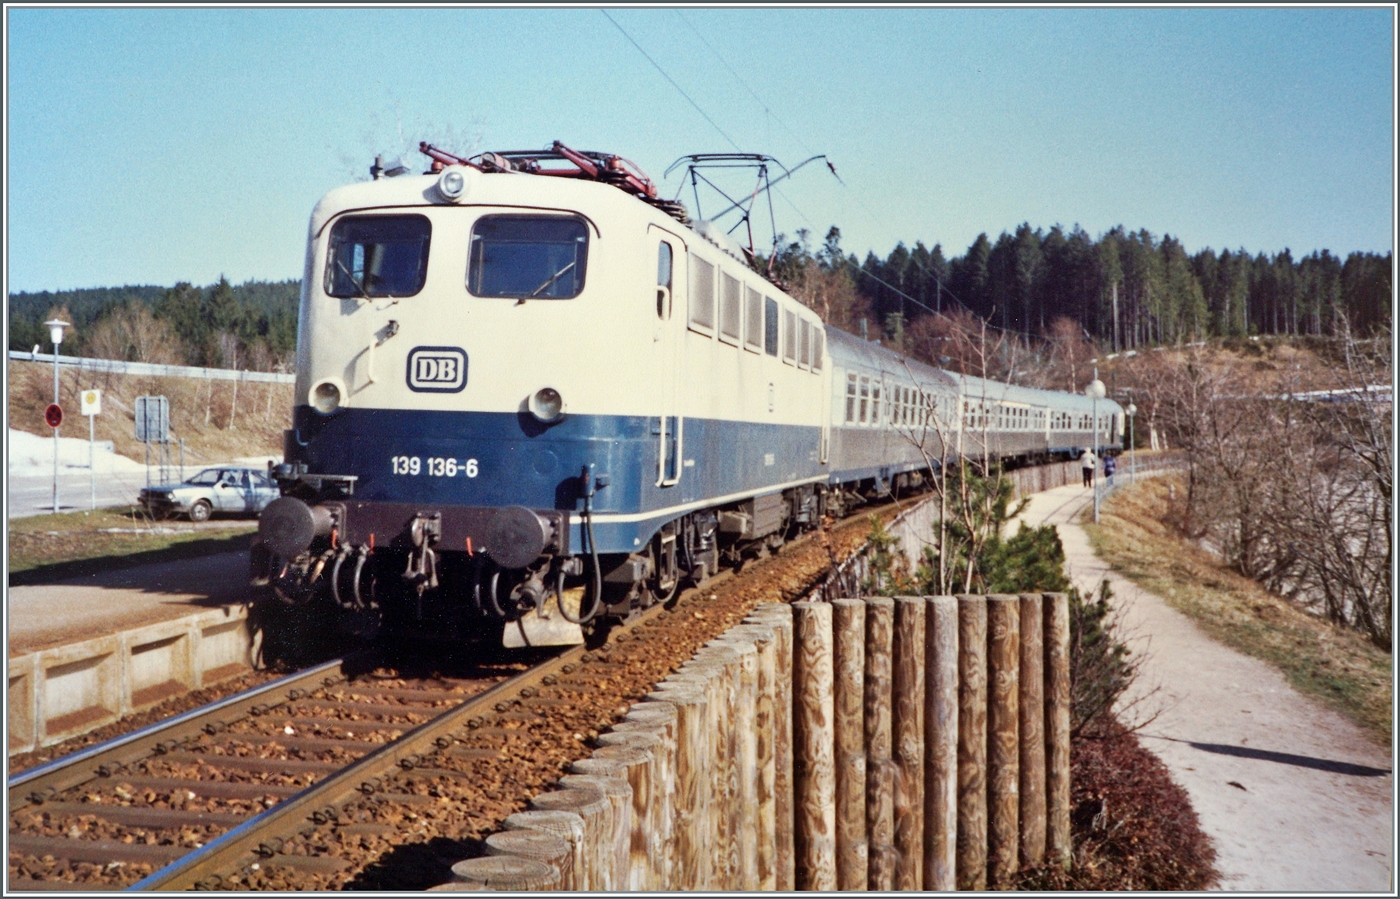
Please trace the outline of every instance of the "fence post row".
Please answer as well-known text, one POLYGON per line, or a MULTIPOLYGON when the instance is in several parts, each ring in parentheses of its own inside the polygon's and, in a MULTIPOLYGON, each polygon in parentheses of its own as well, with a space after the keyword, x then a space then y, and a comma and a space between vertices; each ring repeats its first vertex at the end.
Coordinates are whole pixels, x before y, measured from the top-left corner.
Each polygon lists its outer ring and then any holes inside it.
POLYGON ((1010 887, 1020 867, 1070 863, 1068 605, 1065 593, 848 599, 761 604, 744 622, 712 641, 597 739, 593 757, 574 762, 556 790, 539 795, 485 842, 487 857, 455 864, 454 882, 437 889, 544 890, 944 890, 1010 887))

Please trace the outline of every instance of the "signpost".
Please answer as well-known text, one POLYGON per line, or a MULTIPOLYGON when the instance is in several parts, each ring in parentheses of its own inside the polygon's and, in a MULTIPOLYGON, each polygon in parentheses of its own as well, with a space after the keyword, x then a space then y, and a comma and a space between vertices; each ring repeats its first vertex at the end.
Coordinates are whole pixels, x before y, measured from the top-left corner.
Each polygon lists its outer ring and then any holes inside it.
POLYGON ((62 411, 59 405, 59 349, 64 337, 64 328, 69 327, 69 323, 56 319, 44 323, 50 330, 50 335, 54 348, 54 401, 45 411, 45 420, 54 431, 53 499, 53 514, 60 511, 58 491, 59 445, 59 427, 62 421, 62 411))
POLYGON ((169 461, 169 405, 167 396, 147 396, 136 397, 134 410, 135 426, 135 439, 146 444, 146 483, 150 487, 150 443, 157 443, 161 447, 158 451, 162 485, 168 481, 167 472, 169 461))
POLYGON ((89 389, 82 392, 81 397, 81 414, 89 418, 90 428, 89 462, 90 476, 90 508, 95 511, 95 471, 94 454, 95 432, 95 417, 100 414, 101 406, 101 391, 97 389, 89 389))

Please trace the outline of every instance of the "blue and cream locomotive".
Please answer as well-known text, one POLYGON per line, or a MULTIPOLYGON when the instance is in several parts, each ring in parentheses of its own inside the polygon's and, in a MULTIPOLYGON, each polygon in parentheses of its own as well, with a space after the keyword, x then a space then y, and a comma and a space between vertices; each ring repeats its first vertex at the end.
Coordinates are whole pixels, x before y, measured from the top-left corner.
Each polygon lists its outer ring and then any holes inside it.
POLYGON ((326 194, 311 216, 301 299, 293 427, 285 435, 285 462, 274 470, 284 495, 263 512, 253 558, 253 581, 290 603, 328 601, 371 630, 386 616, 454 636, 504 624, 507 645, 576 641, 590 618, 623 616, 673 594, 684 579, 699 582, 744 557, 765 553, 827 514, 916 481, 941 459, 960 454, 1043 457, 1089 445, 1116 446, 1121 433, 1121 409, 1103 400, 1094 424, 1086 397, 1010 386, 936 370, 834 329, 752 269, 737 244, 709 222, 688 223, 679 205, 657 199, 649 180, 620 158, 556 146, 550 150, 459 159, 426 146, 434 171, 351 184, 326 194))

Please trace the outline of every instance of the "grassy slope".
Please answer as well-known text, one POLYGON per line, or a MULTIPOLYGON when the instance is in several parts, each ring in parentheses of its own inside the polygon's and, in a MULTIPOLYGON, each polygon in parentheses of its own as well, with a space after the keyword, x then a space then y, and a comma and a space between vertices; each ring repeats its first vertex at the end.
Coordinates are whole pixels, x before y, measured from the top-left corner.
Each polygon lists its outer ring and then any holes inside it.
POLYGON ((248 548, 249 535, 256 530, 256 520, 220 520, 204 526, 182 521, 153 522, 138 510, 114 509, 19 518, 8 521, 9 584, 45 583, 98 571, 248 548))
MULTIPOLYGON (((60 436, 87 439, 89 426, 79 413, 79 390, 96 387, 103 390, 102 412, 96 419, 96 439, 114 441, 116 452, 138 461, 144 460, 144 446, 134 438, 134 400, 140 395, 164 395, 169 397, 172 439, 185 439, 187 465, 226 461, 236 457, 262 455, 281 456, 282 430, 290 426, 293 386, 285 384, 240 383, 236 408, 233 403, 234 382, 176 378, 160 378, 93 373, 80 376, 76 370, 64 367, 60 373, 60 396, 66 419, 60 436)), ((8 426, 46 437, 52 434, 42 421, 43 408, 53 400, 52 362, 9 361, 8 426)))
POLYGON ((1172 480, 1163 476, 1117 492, 1102 506, 1100 525, 1086 525, 1093 547, 1101 557, 1140 586, 1164 598, 1169 605, 1192 618, 1212 637, 1242 652, 1277 666, 1297 690, 1316 698, 1355 721, 1387 747, 1392 736, 1392 657, 1358 634, 1331 625, 1220 564, 1214 556, 1176 535, 1161 519, 1172 480))

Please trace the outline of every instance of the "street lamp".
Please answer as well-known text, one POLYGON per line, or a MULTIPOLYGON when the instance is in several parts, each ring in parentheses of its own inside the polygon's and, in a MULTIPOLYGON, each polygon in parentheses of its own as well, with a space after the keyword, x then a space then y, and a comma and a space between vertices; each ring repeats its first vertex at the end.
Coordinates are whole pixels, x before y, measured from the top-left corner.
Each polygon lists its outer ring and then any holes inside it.
POLYGON ((1099 522, 1099 489, 1097 477, 1097 462, 1099 454, 1098 440, 1099 436, 1099 424, 1097 418, 1097 401, 1106 396, 1106 388, 1102 381, 1098 379, 1097 367, 1094 367, 1094 379, 1085 387, 1085 394, 1093 400, 1092 422, 1093 434, 1093 454, 1096 467, 1092 476, 1092 480, 1094 491, 1094 523, 1099 522))
POLYGON ((1125 410, 1129 418, 1130 430, 1130 482, 1135 484, 1135 451, 1134 418, 1137 408, 1131 401, 1125 410))
MULTIPOLYGON (((64 328, 72 325, 57 318, 44 323, 50 330, 50 337, 54 347, 54 405, 59 406, 59 392, 60 388, 59 375, 59 349, 64 337, 64 328)), ((53 430, 54 437, 53 448, 53 514, 60 511, 58 492, 59 448, 59 428, 54 425, 53 430)))

